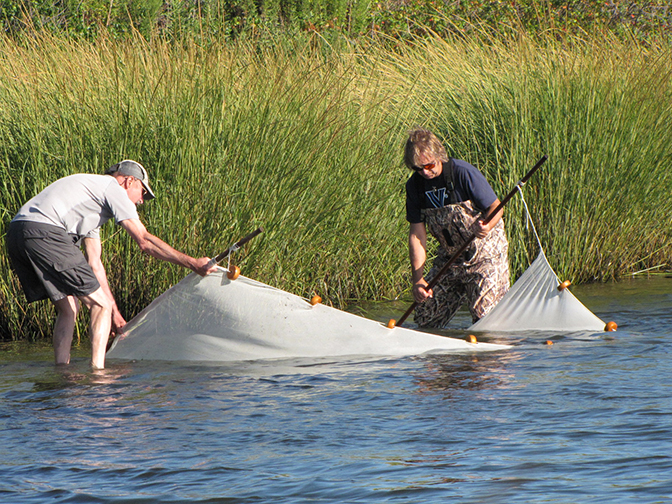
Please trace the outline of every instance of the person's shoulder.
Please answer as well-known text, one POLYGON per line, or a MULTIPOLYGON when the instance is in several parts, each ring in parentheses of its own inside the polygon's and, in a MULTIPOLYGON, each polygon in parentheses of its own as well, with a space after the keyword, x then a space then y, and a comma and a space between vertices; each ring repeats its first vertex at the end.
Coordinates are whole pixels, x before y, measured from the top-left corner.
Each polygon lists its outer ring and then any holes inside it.
POLYGON ((459 174, 462 173, 471 173, 479 171, 475 166, 466 161, 456 158, 452 158, 454 171, 459 174))
POLYGON ((111 190, 117 192, 120 190, 125 193, 125 192, 121 185, 117 181, 115 177, 105 174, 86 174, 88 179, 92 183, 97 184, 102 187, 104 187, 106 191, 111 190))
POLYGON ((406 184, 406 188, 407 190, 411 190, 418 187, 418 186, 422 181, 423 180, 421 176, 416 172, 415 172, 411 174, 411 176, 407 179, 406 184))
POLYGON ((107 184, 114 180, 114 178, 107 175, 87 173, 77 173, 65 176, 58 180, 67 181, 71 181, 81 183, 92 183, 107 184))
POLYGON ((107 175, 94 174, 90 174, 87 178, 87 184, 111 205, 116 205, 120 203, 125 203, 128 198, 128 195, 124 188, 120 185, 115 177, 107 175))
POLYGON ((454 159, 453 167, 455 180, 467 185, 487 183, 485 176, 480 170, 473 165, 463 160, 454 159))

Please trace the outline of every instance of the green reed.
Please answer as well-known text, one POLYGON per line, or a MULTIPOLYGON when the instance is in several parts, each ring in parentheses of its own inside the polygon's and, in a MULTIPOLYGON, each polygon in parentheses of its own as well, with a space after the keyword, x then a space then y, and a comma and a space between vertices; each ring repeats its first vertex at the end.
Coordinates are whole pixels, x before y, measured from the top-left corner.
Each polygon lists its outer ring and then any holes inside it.
MULTIPOLYGON (((60 176, 77 172, 99 172, 123 158, 135 158, 148 168, 157 199, 143 206, 140 215, 151 232, 193 256, 214 255, 261 224, 266 231, 233 257, 246 275, 300 295, 320 294, 327 302, 342 307, 355 300, 390 298, 407 294, 409 278, 404 213, 404 183, 409 174, 400 161, 406 131, 415 124, 430 127, 445 140, 450 154, 469 161, 483 170, 502 197, 544 152, 551 158, 524 190, 544 246, 557 273, 574 281, 606 280, 648 268, 667 267, 671 246, 669 215, 670 103, 669 50, 648 53, 610 40, 572 41, 572 46, 550 39, 543 41, 473 38, 467 40, 419 39, 404 47, 370 40, 331 46, 315 34, 260 43, 252 41, 202 47, 190 41, 174 44, 138 39, 123 44, 102 38, 91 44, 44 36, 22 44, 0 39, 0 163, 3 227, 25 201, 60 176)), ((141 254, 133 241, 111 224, 103 229, 103 259, 120 307, 128 319, 188 272, 141 254)), ((0 325, 4 337, 25 338, 50 334, 51 309, 46 302, 27 307, 4 253, 0 254, 0 325)), ((537 252, 517 198, 506 211, 513 269, 518 276, 537 252)))
MULTIPOLYGON (((577 282, 612 279, 645 270, 669 270, 672 239, 670 224, 672 176, 670 172, 672 145, 668 125, 672 117, 670 48, 649 51, 608 38, 557 40, 552 35, 544 40, 475 38, 466 41, 422 39, 385 61, 386 81, 405 86, 396 95, 418 110, 419 121, 440 133, 453 155, 469 160, 485 172, 501 196, 506 193, 543 153, 550 159, 524 190, 546 251, 559 275, 577 282)), ((539 248, 526 227, 520 202, 516 199, 507 211, 514 272, 518 275, 539 248)))

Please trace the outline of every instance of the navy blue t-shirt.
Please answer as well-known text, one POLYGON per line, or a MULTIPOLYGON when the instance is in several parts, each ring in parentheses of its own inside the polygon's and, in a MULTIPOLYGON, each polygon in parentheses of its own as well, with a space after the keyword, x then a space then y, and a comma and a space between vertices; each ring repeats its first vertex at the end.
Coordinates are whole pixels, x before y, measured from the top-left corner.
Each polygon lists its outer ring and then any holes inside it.
MULTIPOLYGON (((442 172, 440 176, 427 180, 416 171, 408 180, 406 184, 406 220, 410 223, 419 223, 423 221, 421 210, 431 208, 439 208, 451 204, 449 191, 446 186, 446 179, 450 180, 449 176, 444 177, 442 172)), ((456 202, 471 201, 476 208, 484 211, 496 201, 497 197, 483 174, 470 164, 461 160, 453 159, 453 179, 456 202)), ((450 170, 451 163, 443 163, 443 171, 450 170)))

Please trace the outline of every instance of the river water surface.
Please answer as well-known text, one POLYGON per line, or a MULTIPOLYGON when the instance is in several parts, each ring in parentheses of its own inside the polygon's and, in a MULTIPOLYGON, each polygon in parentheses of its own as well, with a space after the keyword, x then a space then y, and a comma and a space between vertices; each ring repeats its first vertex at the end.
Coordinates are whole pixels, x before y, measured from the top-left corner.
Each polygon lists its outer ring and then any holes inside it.
MULTIPOLYGON (((672 278, 658 278, 572 288, 573 292, 602 319, 619 323, 619 332, 595 334, 520 334, 506 337, 514 348, 502 352, 473 355, 439 355, 389 359, 367 358, 267 361, 207 365, 110 361, 105 371, 90 373, 86 348, 79 349, 67 371, 54 368, 49 346, 4 344, 0 350, 0 502, 5 503, 378 503, 394 502, 523 503, 672 503, 672 278)), ((376 305, 373 316, 385 320, 405 310, 406 304, 376 305)))

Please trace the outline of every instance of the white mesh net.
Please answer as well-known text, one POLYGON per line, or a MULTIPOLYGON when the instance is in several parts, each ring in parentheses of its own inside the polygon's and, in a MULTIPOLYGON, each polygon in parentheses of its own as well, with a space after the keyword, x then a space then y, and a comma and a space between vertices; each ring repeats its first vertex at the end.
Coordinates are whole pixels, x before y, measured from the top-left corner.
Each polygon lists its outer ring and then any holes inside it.
POLYGON ((584 306, 567 288, 559 290, 560 281, 548 262, 520 186, 518 191, 524 206, 528 223, 532 229, 539 245, 540 253, 532 264, 515 283, 495 307, 486 315, 468 329, 475 331, 560 331, 564 332, 587 331, 605 331, 605 323, 584 306))
POLYGON ((565 332, 582 331, 604 331, 605 323, 584 306, 568 289, 557 290, 561 283, 551 268, 544 254, 541 250, 539 254, 532 264, 515 283, 500 302, 486 315, 468 329, 475 331, 561 331, 565 332))
MULTIPOLYGON (((276 358, 371 355, 390 356, 414 355, 431 352, 465 352, 499 350, 509 346, 484 343, 470 343, 466 341, 399 327, 389 329, 381 323, 319 304, 313 306, 305 299, 242 276, 230 281, 221 267, 218 272, 202 277, 192 273, 156 299, 127 325, 125 336, 116 339, 108 353, 108 358, 162 360, 234 361, 276 358)), ((568 289, 558 290, 560 282, 547 261, 535 229, 540 249, 539 255, 494 309, 469 329, 475 331, 564 331, 603 331, 606 324, 584 306, 568 289)), ((534 227, 525 203, 529 224, 534 227)))
POLYGON ((485 343, 472 343, 462 340, 398 327, 390 329, 378 322, 320 304, 312 305, 305 299, 242 276, 229 281, 223 269, 217 272, 202 278, 193 273, 157 298, 128 324, 126 336, 115 340, 108 353, 108 358, 158 360, 230 361, 296 357, 312 357, 362 355, 396 356, 413 355, 430 352, 472 352, 504 349, 508 346, 485 343))

